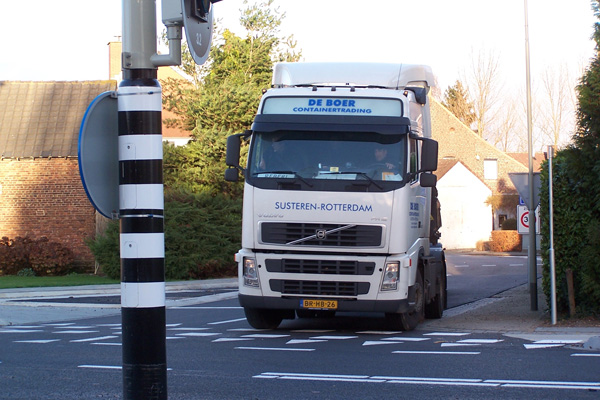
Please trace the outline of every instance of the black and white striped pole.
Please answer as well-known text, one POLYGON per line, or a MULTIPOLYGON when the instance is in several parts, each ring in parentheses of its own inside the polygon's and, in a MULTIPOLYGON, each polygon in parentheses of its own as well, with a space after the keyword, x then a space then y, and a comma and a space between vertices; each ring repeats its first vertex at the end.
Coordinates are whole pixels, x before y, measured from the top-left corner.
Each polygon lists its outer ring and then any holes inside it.
MULTIPOLYGON (((156 8, 154 0, 123 0, 123 46, 122 61, 123 79, 117 91, 118 112, 119 198, 121 278, 123 382, 124 399, 167 399, 166 322, 165 294, 164 231, 164 217, 162 131, 161 111, 162 107, 161 87, 157 79, 157 65, 178 65, 180 61, 180 52, 175 51, 174 59, 156 55, 156 8)), ((168 27, 173 48, 180 48, 181 26, 168 27)))
POLYGON ((157 66, 181 65, 182 26, 185 26, 187 36, 193 38, 189 47, 195 62, 202 64, 208 56, 212 35, 212 17, 211 4, 219 0, 162 0, 162 19, 167 28, 167 38, 169 42, 169 54, 158 56, 156 46, 156 0, 122 0, 123 23, 122 80, 117 91, 118 118, 119 202, 120 234, 123 388, 125 400, 142 399, 167 399, 166 323, 165 284, 164 210, 162 132, 162 104, 161 87, 157 79, 157 66))

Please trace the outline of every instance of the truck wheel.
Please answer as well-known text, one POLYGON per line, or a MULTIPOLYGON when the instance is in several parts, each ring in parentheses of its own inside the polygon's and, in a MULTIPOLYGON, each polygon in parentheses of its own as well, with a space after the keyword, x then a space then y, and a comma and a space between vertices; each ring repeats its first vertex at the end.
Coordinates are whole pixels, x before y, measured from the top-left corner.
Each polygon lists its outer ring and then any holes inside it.
POLYGON ((445 306, 446 278, 445 273, 441 276, 438 288, 438 290, 435 296, 430 303, 425 306, 425 317, 429 319, 438 319, 442 317, 445 306))
POLYGON ((386 320, 388 328, 392 330, 410 331, 414 330, 417 326, 424 318, 424 302, 423 279, 419 270, 417 274, 415 285, 415 303, 409 311, 405 313, 386 313, 386 320))
POLYGON ((245 307, 244 310, 246 318, 248 322, 253 328, 258 329, 275 329, 279 326, 283 319, 283 313, 278 310, 262 309, 251 308, 245 307))

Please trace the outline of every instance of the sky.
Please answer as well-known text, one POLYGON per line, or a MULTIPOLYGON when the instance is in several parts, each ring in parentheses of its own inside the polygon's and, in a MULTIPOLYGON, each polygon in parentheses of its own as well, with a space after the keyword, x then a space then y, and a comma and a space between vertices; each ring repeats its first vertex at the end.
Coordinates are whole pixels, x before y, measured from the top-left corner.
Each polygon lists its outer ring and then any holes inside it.
MULTIPOLYGON (((475 53, 493 54, 497 57, 504 79, 512 86, 523 86, 525 81, 525 41, 524 0, 505 0, 501 2, 488 0, 305 0, 301 1, 275 0, 274 5, 287 14, 280 29, 283 35, 293 34, 306 61, 372 61, 426 64, 431 66, 442 92, 468 71, 475 53)), ((91 80, 108 78, 108 42, 118 40, 121 35, 121 0, 90 1, 76 0, 30 0, 26 1, 3 1, 0 5, 0 25, 4 39, 0 47, 0 80, 91 80)), ((546 69, 564 65, 571 71, 578 74, 593 54, 594 45, 590 38, 595 20, 588 0, 528 0, 531 69, 533 81, 546 69)), ((221 19, 221 26, 240 34, 239 10, 245 6, 241 0, 223 0, 213 6, 215 17, 221 19)))

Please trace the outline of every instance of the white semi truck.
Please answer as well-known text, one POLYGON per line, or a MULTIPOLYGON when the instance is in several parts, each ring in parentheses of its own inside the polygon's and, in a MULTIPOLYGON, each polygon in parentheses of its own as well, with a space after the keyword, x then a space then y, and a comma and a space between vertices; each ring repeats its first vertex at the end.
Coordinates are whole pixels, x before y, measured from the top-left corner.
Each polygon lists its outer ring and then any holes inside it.
POLYGON ((277 63, 274 68, 272 87, 264 93, 250 131, 228 137, 226 181, 238 181, 240 170, 244 176, 242 248, 236 255, 239 271, 239 301, 251 326, 261 329, 275 329, 284 319, 333 315, 337 312, 383 312, 391 329, 412 331, 423 318, 441 318, 446 302, 446 268, 443 250, 437 242, 441 223, 436 193, 437 143, 431 139, 430 111, 427 94, 434 81, 431 68, 419 65, 362 63, 277 63), (246 168, 239 166, 241 141, 250 139, 246 168))

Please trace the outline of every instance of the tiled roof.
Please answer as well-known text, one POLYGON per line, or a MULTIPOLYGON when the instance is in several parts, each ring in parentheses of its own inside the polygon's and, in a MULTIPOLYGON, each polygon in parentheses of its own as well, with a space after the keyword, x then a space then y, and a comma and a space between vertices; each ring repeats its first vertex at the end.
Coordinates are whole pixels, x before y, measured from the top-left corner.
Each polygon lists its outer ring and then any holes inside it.
POLYGON ((95 97, 105 91, 116 90, 116 81, 50 82, 0 81, 0 157, 5 158, 46 157, 77 157, 77 146, 80 124, 86 109, 95 97))
POLYGON ((469 170, 490 188, 494 194, 517 192, 508 174, 514 172, 527 172, 527 167, 506 153, 499 150, 487 142, 460 121, 438 101, 432 99, 431 104, 432 130, 432 137, 439 142, 439 158, 459 161, 469 170), (485 179, 484 168, 484 160, 497 160, 497 179, 485 179))

